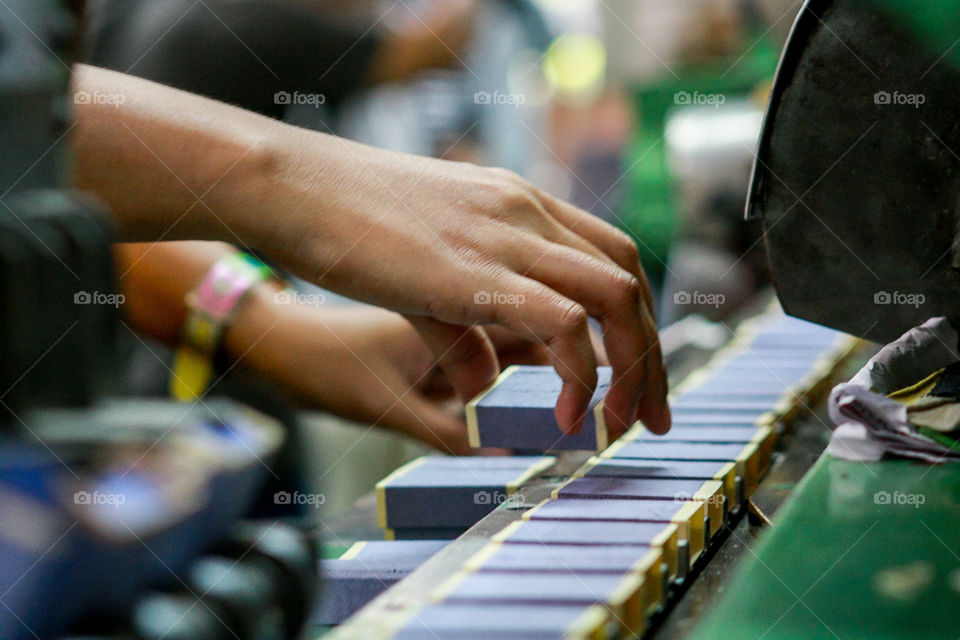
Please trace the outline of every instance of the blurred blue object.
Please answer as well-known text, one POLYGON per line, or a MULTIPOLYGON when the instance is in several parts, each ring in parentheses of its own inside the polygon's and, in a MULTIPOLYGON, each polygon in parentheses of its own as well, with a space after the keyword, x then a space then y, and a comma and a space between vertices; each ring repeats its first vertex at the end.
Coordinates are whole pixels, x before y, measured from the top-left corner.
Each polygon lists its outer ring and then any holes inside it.
POLYGON ((178 577, 198 555, 217 543, 246 511, 285 437, 279 424, 256 412, 225 401, 190 408, 167 402, 122 402, 82 411, 46 410, 26 416, 40 444, 4 443, 0 445, 0 596, 0 638, 7 640, 52 636, 64 632, 77 620, 116 618, 120 620, 146 589, 179 585, 178 577))

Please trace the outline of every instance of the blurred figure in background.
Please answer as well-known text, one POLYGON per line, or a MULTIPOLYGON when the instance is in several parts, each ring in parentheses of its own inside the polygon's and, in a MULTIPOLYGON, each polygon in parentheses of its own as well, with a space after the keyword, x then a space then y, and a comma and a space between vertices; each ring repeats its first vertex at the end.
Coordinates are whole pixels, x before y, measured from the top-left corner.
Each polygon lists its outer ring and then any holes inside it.
POLYGON ((620 222, 638 242, 649 279, 662 293, 659 308, 662 327, 693 313, 717 321, 730 317, 768 281, 757 223, 743 221, 744 207, 768 86, 776 67, 779 51, 801 3, 784 0, 681 0, 670 4, 648 0, 608 0, 603 36, 611 52, 608 71, 612 82, 629 88, 637 125, 624 157, 625 196, 617 211, 620 222))
POLYGON ((340 3, 315 0, 210 0, 201 4, 187 0, 89 0, 87 11, 86 61, 222 101, 280 119, 297 94, 316 98, 309 103, 334 107, 358 89, 377 83, 405 80, 422 69, 456 63, 456 51, 468 38, 476 0, 447 0, 435 4, 415 19, 387 21, 385 15, 374 19, 363 2, 345 9, 340 3))

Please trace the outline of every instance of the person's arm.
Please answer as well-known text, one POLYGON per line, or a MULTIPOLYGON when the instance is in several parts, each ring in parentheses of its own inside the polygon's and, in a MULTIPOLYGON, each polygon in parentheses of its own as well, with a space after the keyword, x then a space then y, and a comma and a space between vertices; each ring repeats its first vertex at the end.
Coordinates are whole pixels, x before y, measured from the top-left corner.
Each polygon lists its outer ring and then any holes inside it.
POLYGON ((436 354, 462 398, 470 398, 491 383, 498 369, 492 345, 478 324, 499 324, 545 345, 564 385, 556 410, 559 425, 567 432, 580 429, 596 380, 596 360, 589 338, 587 316, 599 318, 615 375, 605 403, 608 423, 615 432, 627 429, 638 416, 652 431, 665 432, 670 425, 666 386, 648 287, 640 269, 636 246, 626 235, 583 211, 547 195, 509 172, 383 151, 327 135, 302 130, 216 102, 109 71, 81 66, 76 70, 76 89, 117 98, 78 105, 74 135, 77 185, 100 196, 114 212, 127 239, 215 239, 253 247, 291 271, 326 288, 407 314, 436 354))
MULTIPOLYGON (((268 380, 304 406, 324 410, 352 420, 404 432, 444 452, 462 455, 471 453, 462 411, 435 360, 412 326, 398 314, 365 306, 357 308, 307 307, 273 280, 255 285, 239 305, 224 334, 220 351, 229 368, 242 368, 268 380)), ((217 260, 237 251, 227 244, 209 242, 119 243, 114 250, 124 299, 123 312, 132 329, 172 347, 178 346, 188 311, 185 300, 217 260)), ((546 356, 537 346, 501 332, 492 333, 499 356, 509 363, 542 364, 546 356)))

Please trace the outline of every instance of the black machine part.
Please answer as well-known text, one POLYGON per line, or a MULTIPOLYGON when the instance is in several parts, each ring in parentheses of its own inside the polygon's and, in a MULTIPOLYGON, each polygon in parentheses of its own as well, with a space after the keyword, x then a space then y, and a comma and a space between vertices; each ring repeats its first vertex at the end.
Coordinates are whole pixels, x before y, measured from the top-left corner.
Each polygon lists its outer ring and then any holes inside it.
POLYGON ((282 523, 260 524, 245 522, 237 526, 220 547, 219 551, 229 556, 246 558, 268 564, 273 570, 270 574, 280 577, 275 586, 279 593, 287 637, 291 639, 299 637, 306 624, 319 589, 318 571, 319 561, 317 552, 318 542, 292 526, 282 523))
POLYGON ((945 55, 872 0, 808 0, 801 10, 780 63, 760 143, 747 208, 747 217, 762 217, 766 247, 777 293, 787 313, 875 341, 888 342, 931 317, 944 316, 960 321, 960 76, 945 55))
POLYGON ((218 603, 226 615, 219 621, 241 640, 275 640, 281 637, 283 619, 279 609, 278 594, 273 580, 274 576, 256 563, 219 556, 207 556, 197 560, 191 568, 190 575, 191 588, 205 601, 218 603))

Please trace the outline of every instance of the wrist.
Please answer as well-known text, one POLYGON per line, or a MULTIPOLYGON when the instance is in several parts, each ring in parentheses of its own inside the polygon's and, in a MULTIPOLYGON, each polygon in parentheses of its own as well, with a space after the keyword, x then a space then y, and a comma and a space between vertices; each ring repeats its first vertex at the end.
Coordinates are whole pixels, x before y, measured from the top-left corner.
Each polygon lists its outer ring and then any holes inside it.
POLYGON ((225 331, 221 343, 221 351, 229 366, 243 366, 268 377, 273 377, 284 359, 284 355, 278 339, 284 331, 282 307, 276 303, 277 296, 286 288, 283 284, 273 279, 258 284, 250 290, 244 302, 225 331))
MULTIPOLYGON (((218 354, 224 353, 224 342, 227 331, 251 303, 255 304, 260 295, 259 286, 270 281, 275 275, 270 268, 252 256, 231 251, 213 264, 196 287, 185 297, 189 311, 183 325, 179 346, 175 353, 170 389, 171 395, 176 399, 187 401, 202 397, 214 382, 218 354)), ((247 318, 256 317, 247 310, 247 318)), ((253 313, 260 314, 258 307, 253 313)))
POLYGON ((357 185, 358 175, 364 168, 363 146, 321 133, 308 131, 287 125, 281 125, 271 130, 243 172, 247 177, 238 179, 235 185, 228 188, 231 210, 241 210, 244 217, 244 236, 256 239, 250 245, 284 268, 310 279, 316 274, 322 274, 342 256, 336 249, 354 245, 357 233, 351 213, 357 210, 366 195, 357 185))

